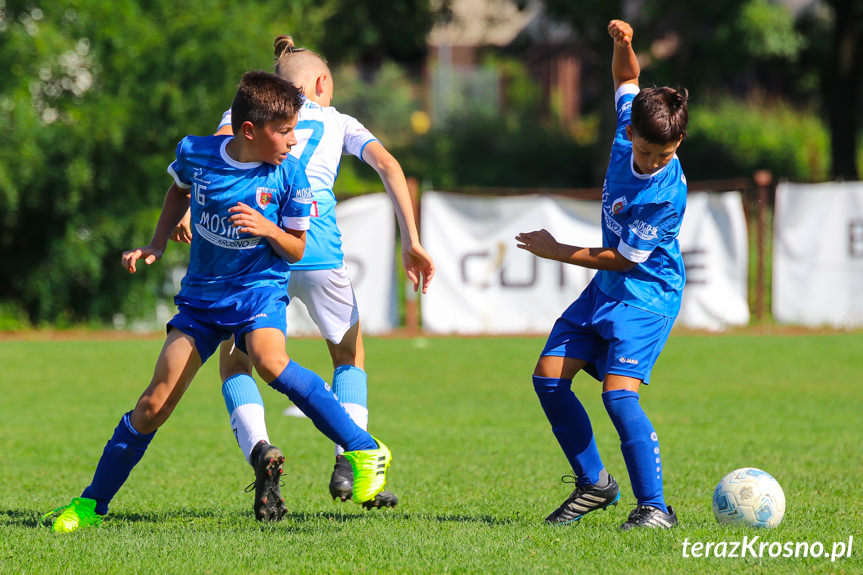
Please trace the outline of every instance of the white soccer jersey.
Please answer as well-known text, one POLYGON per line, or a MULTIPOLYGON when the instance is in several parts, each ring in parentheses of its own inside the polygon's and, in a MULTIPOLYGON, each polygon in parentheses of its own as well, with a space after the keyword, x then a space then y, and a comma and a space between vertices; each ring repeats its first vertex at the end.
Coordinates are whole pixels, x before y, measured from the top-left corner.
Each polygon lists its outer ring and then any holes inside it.
MULTIPOLYGON (((295 129, 298 142, 290 152, 303 166, 314 196, 314 201, 311 212, 311 227, 307 235, 306 249, 301 261, 290 265, 293 270, 336 269, 343 267, 343 254, 341 246, 341 235, 336 223, 335 208, 336 201, 333 190, 342 155, 348 153, 361 159, 364 147, 377 138, 357 120, 333 107, 322 107, 307 98, 299 113, 298 123, 295 129)), ((223 114, 219 128, 231 124, 231 109, 223 114)))

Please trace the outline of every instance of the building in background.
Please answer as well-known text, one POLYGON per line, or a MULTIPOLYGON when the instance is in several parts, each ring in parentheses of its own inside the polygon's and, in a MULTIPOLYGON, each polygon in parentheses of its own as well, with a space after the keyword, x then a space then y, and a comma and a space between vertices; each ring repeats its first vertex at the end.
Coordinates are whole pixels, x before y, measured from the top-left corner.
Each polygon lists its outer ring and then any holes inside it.
POLYGON ((568 26, 548 19, 541 1, 528 1, 521 7, 511 0, 452 0, 452 20, 433 28, 428 37, 429 53, 425 80, 428 88, 426 106, 433 122, 445 121, 452 112, 468 106, 475 106, 492 111, 503 111, 507 105, 507 84, 502 69, 484 64, 485 57, 491 53, 512 57, 524 64, 531 75, 540 85, 548 112, 565 125, 571 125, 579 119, 582 99, 582 60, 575 35, 568 26))

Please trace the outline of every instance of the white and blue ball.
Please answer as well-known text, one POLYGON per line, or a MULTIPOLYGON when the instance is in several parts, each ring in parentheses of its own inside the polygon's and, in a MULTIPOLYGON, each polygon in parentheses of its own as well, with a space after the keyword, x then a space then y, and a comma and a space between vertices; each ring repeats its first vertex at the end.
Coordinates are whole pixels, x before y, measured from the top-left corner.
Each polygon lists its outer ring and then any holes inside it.
POLYGON ((733 471, 722 478, 714 490, 712 508, 718 523, 750 527, 773 528, 780 524, 785 514, 785 496, 780 484, 768 472, 755 468, 741 468, 733 471))

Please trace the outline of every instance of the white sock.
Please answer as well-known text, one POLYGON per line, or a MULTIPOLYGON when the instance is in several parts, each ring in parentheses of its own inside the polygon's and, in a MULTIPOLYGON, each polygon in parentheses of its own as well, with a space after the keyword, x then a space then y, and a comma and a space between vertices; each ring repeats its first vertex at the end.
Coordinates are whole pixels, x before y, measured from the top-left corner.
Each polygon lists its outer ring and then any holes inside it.
POLYGON ((264 414, 264 407, 256 403, 249 403, 236 407, 230 415, 230 424, 240 448, 247 460, 251 464, 250 457, 252 450, 257 443, 263 440, 269 443, 264 414))
MULTIPOLYGON (((343 406, 353 421, 364 430, 367 430, 368 424, 368 409, 361 405, 354 403, 342 403, 343 406)), ((339 445, 335 445, 335 455, 337 456, 343 453, 344 449, 339 445)))

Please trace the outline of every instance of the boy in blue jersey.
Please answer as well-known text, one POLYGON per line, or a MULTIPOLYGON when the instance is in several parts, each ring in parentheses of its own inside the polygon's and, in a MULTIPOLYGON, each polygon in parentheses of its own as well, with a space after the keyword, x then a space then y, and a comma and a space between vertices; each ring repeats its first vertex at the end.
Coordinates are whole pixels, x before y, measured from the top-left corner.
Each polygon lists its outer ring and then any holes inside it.
POLYGON ((607 26, 614 43, 613 68, 617 128, 603 190, 602 205, 603 248, 585 248, 558 243, 546 229, 517 235, 518 247, 542 257, 598 270, 591 283, 555 323, 533 374, 534 389, 555 435, 574 472, 575 490, 545 521, 555 525, 575 523, 586 514, 618 503, 619 487, 600 459, 587 412, 571 390, 572 377, 582 369, 602 383, 602 401, 619 435, 621 447, 637 505, 621 528, 626 530, 638 527, 669 528, 678 524, 677 516, 664 499, 660 453, 657 433, 639 404, 639 384, 649 382, 650 372, 669 335, 678 312, 686 275, 677 239, 686 204, 686 182, 676 152, 685 135, 688 117, 686 95, 669 88, 638 89, 640 69, 631 45, 633 34, 630 24, 615 19, 607 26))
MULTIPOLYGON (((367 428, 369 416, 367 378, 359 307, 344 259, 341 236, 336 217, 336 198, 333 191, 343 154, 353 154, 377 171, 392 201, 399 224, 404 270, 415 291, 421 286, 424 294, 435 271, 432 259, 420 243, 405 176, 398 162, 372 133, 356 119, 333 108, 334 78, 324 59, 308 49, 295 47, 292 36, 280 35, 274 39, 275 73, 303 90, 305 101, 299 112, 297 131, 298 144, 290 152, 303 164, 315 199, 303 260, 291 265, 288 295, 302 301, 326 342, 333 363, 332 390, 355 422, 362 428, 367 428)), ((220 359, 224 394, 232 428, 246 457, 260 441, 268 441, 262 400, 252 377, 249 359, 226 342, 221 348, 220 359)), ((353 471, 338 443, 335 447, 335 461, 328 488, 334 500, 347 501, 353 494, 353 471)), ((399 499, 390 491, 381 491, 371 504, 378 507, 394 507, 399 499)), ((217 133, 230 133, 230 112, 225 113, 217 133)))
MULTIPOLYGON (((365 356, 358 302, 345 264, 341 236, 336 217, 336 197, 333 191, 343 154, 353 154, 377 171, 392 202, 399 225, 405 274, 417 292, 421 283, 424 294, 434 273, 433 261, 420 243, 406 179, 399 163, 370 131, 357 120, 333 107, 334 77, 324 59, 308 49, 295 47, 292 36, 280 35, 274 39, 275 73, 302 90, 305 100, 300 110, 296 131, 297 142, 290 154, 300 161, 310 182, 313 205, 303 260, 292 264, 288 290, 291 301, 302 301, 326 342, 333 363, 332 390, 353 420, 362 428, 367 429, 369 414, 365 356)), ((220 348, 220 368, 223 392, 233 432, 244 455, 251 465, 255 466, 255 450, 270 443, 264 413, 264 403, 252 376, 252 366, 248 357, 226 340, 220 348)), ((353 496, 353 472, 341 445, 336 445, 334 465, 328 488, 334 500, 346 501, 353 496)), ((370 505, 374 507, 395 507, 399 498, 391 491, 380 491, 370 505)), ((187 214, 173 236, 178 242, 191 239, 191 220, 187 214)), ((230 109, 223 114, 217 134, 232 134, 232 113, 230 109)))
MULTIPOLYGON (((100 524, 112 499, 146 451, 157 429, 167 420, 200 367, 224 339, 234 337, 237 346, 248 354, 261 377, 304 409, 317 427, 332 440, 342 443, 361 483, 354 500, 361 504, 370 500, 383 488, 390 457, 388 449, 352 421, 320 377, 288 358, 285 349, 288 264, 302 258, 312 199, 307 178, 297 162, 287 154, 297 141, 293 133, 302 101, 299 90, 279 77, 263 72, 246 73, 232 105, 235 136, 185 137, 177 147, 176 159, 168 169, 176 184, 168 192, 150 245, 124 252, 121 264, 131 273, 136 273, 138 259, 150 265, 162 256, 171 232, 190 205, 194 224, 189 268, 175 301, 179 312, 168 324, 166 341, 156 364, 154 376, 132 411, 125 413, 105 447, 91 484, 61 512, 53 524, 53 531, 66 532, 100 524)), ((287 510, 277 488, 284 458, 276 448, 262 456, 255 505, 257 519, 280 520, 287 510)))

